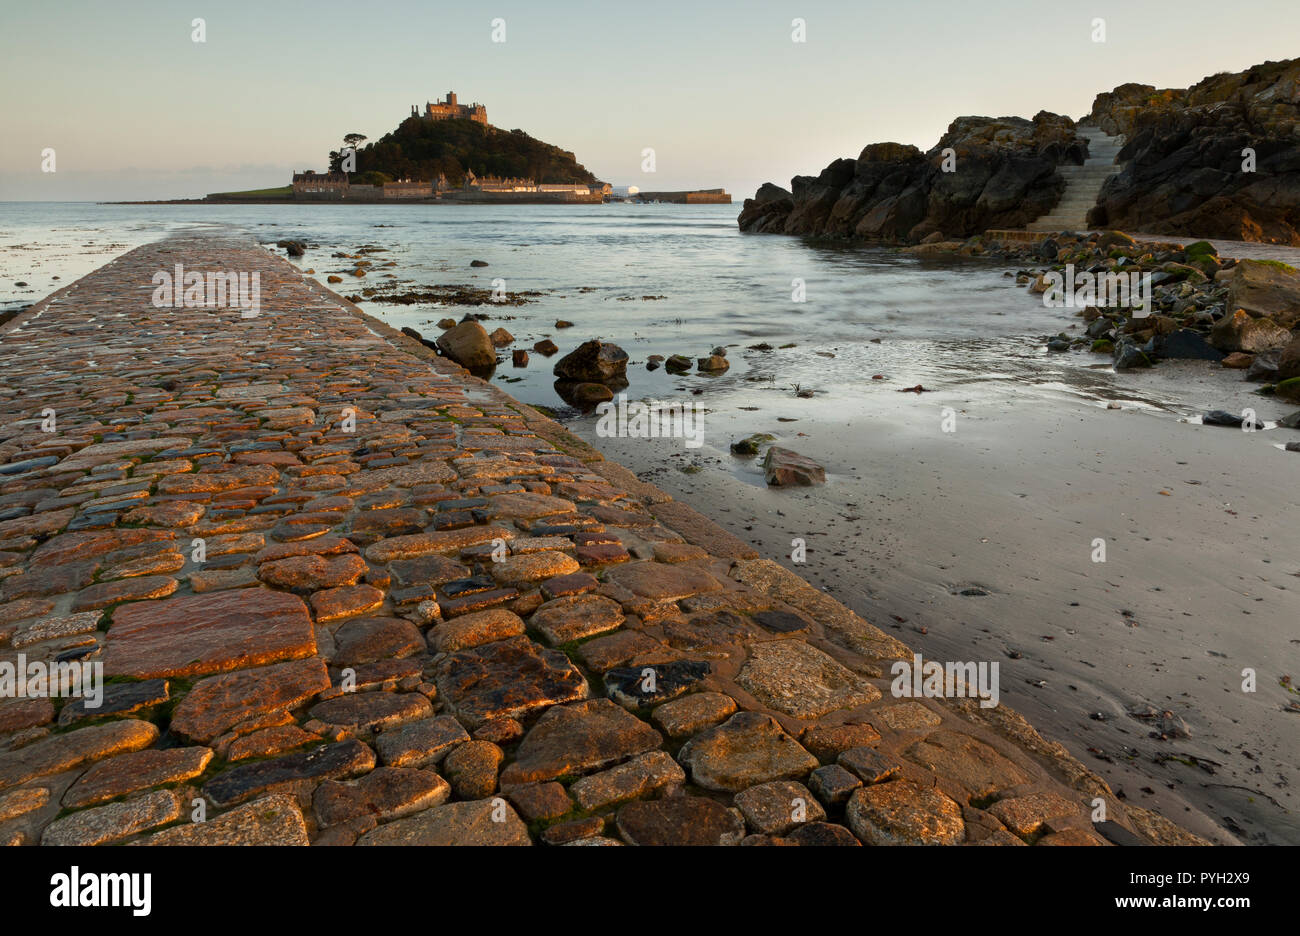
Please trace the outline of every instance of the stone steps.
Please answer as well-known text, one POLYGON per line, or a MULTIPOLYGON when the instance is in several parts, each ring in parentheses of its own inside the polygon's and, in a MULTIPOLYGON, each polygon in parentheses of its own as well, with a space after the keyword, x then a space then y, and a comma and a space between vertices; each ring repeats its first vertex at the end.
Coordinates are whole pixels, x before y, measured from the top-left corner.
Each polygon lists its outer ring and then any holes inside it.
POLYGON ((1063 166, 1058 170, 1066 182, 1066 187, 1057 203, 1050 212, 1039 217, 1026 226, 1028 231, 1046 232, 1087 229, 1087 213, 1095 204, 1102 188, 1109 177, 1121 170, 1115 161, 1123 145, 1119 138, 1106 134, 1098 128, 1080 126, 1079 133, 1089 141, 1089 156, 1082 166, 1063 166))

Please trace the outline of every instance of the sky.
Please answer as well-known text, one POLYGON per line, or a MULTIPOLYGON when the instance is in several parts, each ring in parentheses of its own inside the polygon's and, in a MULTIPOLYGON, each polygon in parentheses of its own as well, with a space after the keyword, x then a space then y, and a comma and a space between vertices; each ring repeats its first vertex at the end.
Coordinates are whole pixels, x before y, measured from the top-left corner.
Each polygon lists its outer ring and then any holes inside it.
POLYGON ((1210 74, 1300 55, 1300 1, 1240 0, 1230 6, 1199 0, 979 0, 678 2, 674 0, 567 0, 355 3, 282 0, 0 0, 0 201, 160 199, 286 185, 293 170, 326 168, 327 153, 353 130, 376 140, 419 106, 455 90, 461 102, 486 104, 489 122, 566 148, 603 181, 650 190, 726 187, 739 202, 767 180, 788 186, 791 175, 816 173, 837 157, 856 156, 867 143, 891 140, 929 149, 957 115, 1030 116, 1043 109, 1078 118, 1089 111, 1095 93, 1129 81, 1182 88, 1210 74), (653 148, 655 173, 643 172, 643 151, 653 148), (204 19, 205 42, 193 41, 195 17, 204 19), (1105 20, 1105 42, 1094 42, 1095 19, 1105 20), (796 18, 804 23, 804 42, 793 42, 796 18), (494 41, 494 20, 504 21, 504 41, 494 41))

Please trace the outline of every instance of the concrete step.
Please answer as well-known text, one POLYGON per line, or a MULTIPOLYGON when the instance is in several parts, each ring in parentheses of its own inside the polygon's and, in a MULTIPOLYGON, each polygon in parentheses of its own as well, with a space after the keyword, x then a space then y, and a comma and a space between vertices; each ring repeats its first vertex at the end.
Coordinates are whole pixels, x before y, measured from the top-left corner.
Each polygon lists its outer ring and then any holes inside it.
POLYGON ((1100 128, 1080 126, 1077 131, 1089 143, 1089 155, 1082 166, 1061 166, 1058 171, 1066 181, 1066 185, 1057 204, 1048 212, 1027 225, 1027 231, 1041 231, 1088 230, 1086 217, 1108 179, 1123 169, 1116 161, 1124 143, 1120 138, 1106 134, 1100 128))

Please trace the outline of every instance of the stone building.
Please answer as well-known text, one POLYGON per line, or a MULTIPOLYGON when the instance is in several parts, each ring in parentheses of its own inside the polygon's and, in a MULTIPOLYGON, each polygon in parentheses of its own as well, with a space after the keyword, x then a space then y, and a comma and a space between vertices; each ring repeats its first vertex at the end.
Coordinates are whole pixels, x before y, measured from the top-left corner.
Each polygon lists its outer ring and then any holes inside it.
POLYGON ((405 198, 428 198, 434 195, 434 183, 426 181, 399 180, 383 184, 383 195, 384 199, 405 198))
POLYGON ((292 188, 295 197, 318 198, 342 198, 347 195, 349 188, 348 174, 340 172, 318 173, 312 170, 305 170, 301 172, 295 172, 292 177, 292 188))
POLYGON ((477 103, 470 105, 459 104, 455 93, 449 91, 445 100, 440 100, 436 103, 426 102, 424 113, 419 114, 417 105, 412 105, 412 116, 422 116, 426 119, 437 120, 457 118, 473 120, 486 126, 488 122, 485 106, 477 103))

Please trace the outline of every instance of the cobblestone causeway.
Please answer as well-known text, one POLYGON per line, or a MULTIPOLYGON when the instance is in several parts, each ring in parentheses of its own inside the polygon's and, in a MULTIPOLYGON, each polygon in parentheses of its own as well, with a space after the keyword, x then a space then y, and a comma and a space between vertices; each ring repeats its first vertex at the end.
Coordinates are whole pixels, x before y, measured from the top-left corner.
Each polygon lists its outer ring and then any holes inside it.
POLYGON ((975 700, 893 699, 888 666, 911 650, 692 510, 613 464, 545 417, 383 325, 249 240, 185 234, 134 250, 34 306, 0 331, 0 663, 102 662, 106 689, 97 709, 76 698, 0 698, 0 841, 7 844, 560 845, 683 844, 1089 844, 1201 841, 1158 815, 1117 801, 1102 780, 1004 706, 982 710, 975 700), (245 319, 238 308, 154 308, 152 275, 180 264, 187 270, 259 273, 261 314, 245 319), (1105 802, 1107 837, 1091 821, 1096 799, 1105 802))

